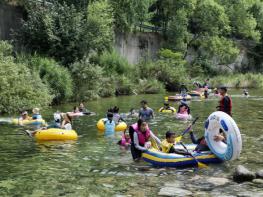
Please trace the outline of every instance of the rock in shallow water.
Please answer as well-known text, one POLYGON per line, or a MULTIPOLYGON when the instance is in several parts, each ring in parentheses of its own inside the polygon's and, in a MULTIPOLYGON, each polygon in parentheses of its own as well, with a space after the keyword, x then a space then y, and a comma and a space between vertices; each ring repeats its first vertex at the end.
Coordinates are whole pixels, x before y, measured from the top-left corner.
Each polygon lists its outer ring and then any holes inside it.
POLYGON ((163 189, 162 187, 158 194, 160 196, 176 196, 181 197, 192 196, 193 193, 191 191, 179 188, 169 187, 164 187, 163 189))
POLYGON ((255 179, 256 176, 254 172, 249 171, 248 169, 241 165, 238 165, 235 170, 234 174, 233 175, 233 179, 234 181, 239 183, 247 181, 253 181, 251 180, 255 179))
POLYGON ((226 178, 212 177, 210 178, 209 179, 208 177, 207 182, 213 184, 215 186, 221 186, 226 184, 229 183, 229 180, 226 178))
POLYGON ((254 179, 252 182, 256 184, 262 184, 263 186, 263 179, 254 179))
POLYGON ((262 179, 263 179, 263 170, 258 170, 260 171, 256 172, 256 177, 262 179))

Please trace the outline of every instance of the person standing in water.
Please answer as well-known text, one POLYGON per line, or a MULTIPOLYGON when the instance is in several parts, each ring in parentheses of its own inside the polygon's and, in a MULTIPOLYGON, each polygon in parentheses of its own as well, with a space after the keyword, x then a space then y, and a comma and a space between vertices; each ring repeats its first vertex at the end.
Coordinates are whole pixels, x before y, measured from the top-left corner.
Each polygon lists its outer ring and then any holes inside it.
POLYGON ((218 111, 222 111, 230 115, 231 117, 232 115, 232 101, 231 97, 227 95, 227 88, 224 86, 223 86, 219 88, 219 93, 221 97, 220 101, 219 102, 219 106, 217 106, 218 111))
POLYGON ((146 100, 142 100, 141 103, 141 108, 139 112, 139 119, 141 119, 147 121, 151 119, 152 118, 154 118, 154 113, 152 109, 148 107, 148 104, 146 100))

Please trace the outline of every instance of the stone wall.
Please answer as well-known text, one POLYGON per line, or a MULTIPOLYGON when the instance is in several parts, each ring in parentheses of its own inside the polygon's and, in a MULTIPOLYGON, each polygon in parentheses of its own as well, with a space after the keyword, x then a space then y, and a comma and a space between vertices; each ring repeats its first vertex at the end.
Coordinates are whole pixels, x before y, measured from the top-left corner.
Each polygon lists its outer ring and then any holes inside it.
POLYGON ((20 21, 22 20, 23 16, 23 11, 20 7, 8 5, 3 3, 0 3, 0 40, 9 40, 12 38, 11 34, 13 28, 14 30, 20 28, 20 21))
POLYGON ((157 33, 149 32, 137 32, 139 33, 118 34, 116 34, 115 39, 115 47, 117 51, 120 54, 127 59, 129 63, 134 64, 138 63, 141 59, 144 59, 148 57, 155 59, 160 48, 161 47, 162 39, 161 35, 157 33))

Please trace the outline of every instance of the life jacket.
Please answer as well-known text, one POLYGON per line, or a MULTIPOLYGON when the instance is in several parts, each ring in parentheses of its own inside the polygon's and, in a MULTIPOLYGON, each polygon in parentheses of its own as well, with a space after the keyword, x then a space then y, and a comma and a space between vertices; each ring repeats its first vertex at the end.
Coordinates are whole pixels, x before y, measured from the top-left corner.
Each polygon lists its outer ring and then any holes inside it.
POLYGON ((105 135, 114 135, 115 131, 115 123, 112 119, 111 123, 110 120, 106 119, 104 122, 105 128, 105 135))
POLYGON ((33 114, 32 117, 33 120, 42 119, 42 116, 39 114, 33 114))
POLYGON ((150 130, 147 126, 146 132, 144 132, 144 133, 139 130, 138 125, 136 122, 135 124, 131 125, 131 126, 137 134, 138 136, 139 144, 142 146, 144 146, 145 142, 147 142, 149 140, 150 136, 150 130))
POLYGON ((172 144, 168 142, 167 141, 166 139, 162 141, 161 144, 162 152, 166 153, 170 153, 169 152, 171 148, 172 146, 173 148, 173 144, 172 144))
POLYGON ((225 95, 219 102, 219 110, 224 112, 230 115, 231 117, 232 107, 232 99, 227 95, 225 95), (224 102, 225 99, 229 99, 229 105, 227 109, 225 109, 224 102))

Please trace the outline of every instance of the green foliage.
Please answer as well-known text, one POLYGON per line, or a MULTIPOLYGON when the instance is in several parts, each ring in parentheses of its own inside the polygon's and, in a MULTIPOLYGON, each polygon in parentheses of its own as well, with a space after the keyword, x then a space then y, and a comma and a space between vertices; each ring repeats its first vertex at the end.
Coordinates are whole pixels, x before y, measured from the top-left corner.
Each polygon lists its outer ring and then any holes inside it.
POLYGON ((122 75, 117 77, 116 78, 116 93, 119 95, 129 95, 133 93, 133 91, 137 88, 134 86, 136 86, 134 82, 134 79, 130 77, 124 76, 126 75, 122 75))
POLYGON ((243 88, 263 88, 263 75, 261 74, 248 73, 246 74, 241 74, 227 75, 223 75, 217 76, 211 79, 210 80, 211 85, 214 87, 216 87, 220 85, 224 85, 228 87, 243 88))
POLYGON ((139 83, 137 85, 137 91, 138 93, 149 94, 164 93, 165 91, 164 84, 159 81, 155 79, 150 78, 148 79, 139 79, 139 83))
POLYGON ((65 68, 60 65, 55 61, 53 59, 41 57, 36 55, 32 56, 18 57, 18 61, 20 61, 24 62, 28 65, 30 69, 38 73, 43 83, 44 83, 48 86, 50 91, 54 97, 53 102, 58 103, 60 103, 66 101, 70 99, 72 95, 72 92, 73 84, 71 76, 67 68, 65 68))
POLYGON ((70 66, 70 70, 72 74, 74 82, 74 94, 73 99, 77 101, 88 100, 98 98, 102 87, 103 70, 100 66, 96 65, 93 64, 88 61, 83 60, 75 63, 70 66))
POLYGON ((15 34, 18 41, 27 48, 42 54, 53 57, 64 64, 68 65, 88 55, 91 50, 99 52, 105 49, 111 48, 113 34, 112 33, 111 23, 109 19, 111 17, 109 13, 103 13, 103 15, 95 17, 95 14, 99 9, 108 10, 106 2, 98 2, 91 4, 89 10, 91 14, 87 17, 85 12, 81 12, 72 5, 55 3, 55 2, 47 7, 32 4, 28 9, 28 19, 23 22, 21 30, 15 34))
POLYGON ((100 56, 98 61, 99 65, 103 67, 106 72, 106 73, 113 74, 115 73, 120 74, 129 73, 132 67, 125 58, 120 56, 116 51, 108 52, 106 51, 100 56))
POLYGON ((0 111, 9 113, 16 112, 23 109, 29 109, 37 106, 41 107, 42 106, 46 106, 51 103, 52 97, 49 91, 48 87, 44 84, 42 82, 38 75, 35 72, 31 73, 27 66, 21 63, 16 63, 12 57, 8 56, 12 50, 12 46, 5 42, 0 41, 0 46, 0 98, 1 102, 0 107, 0 111))

